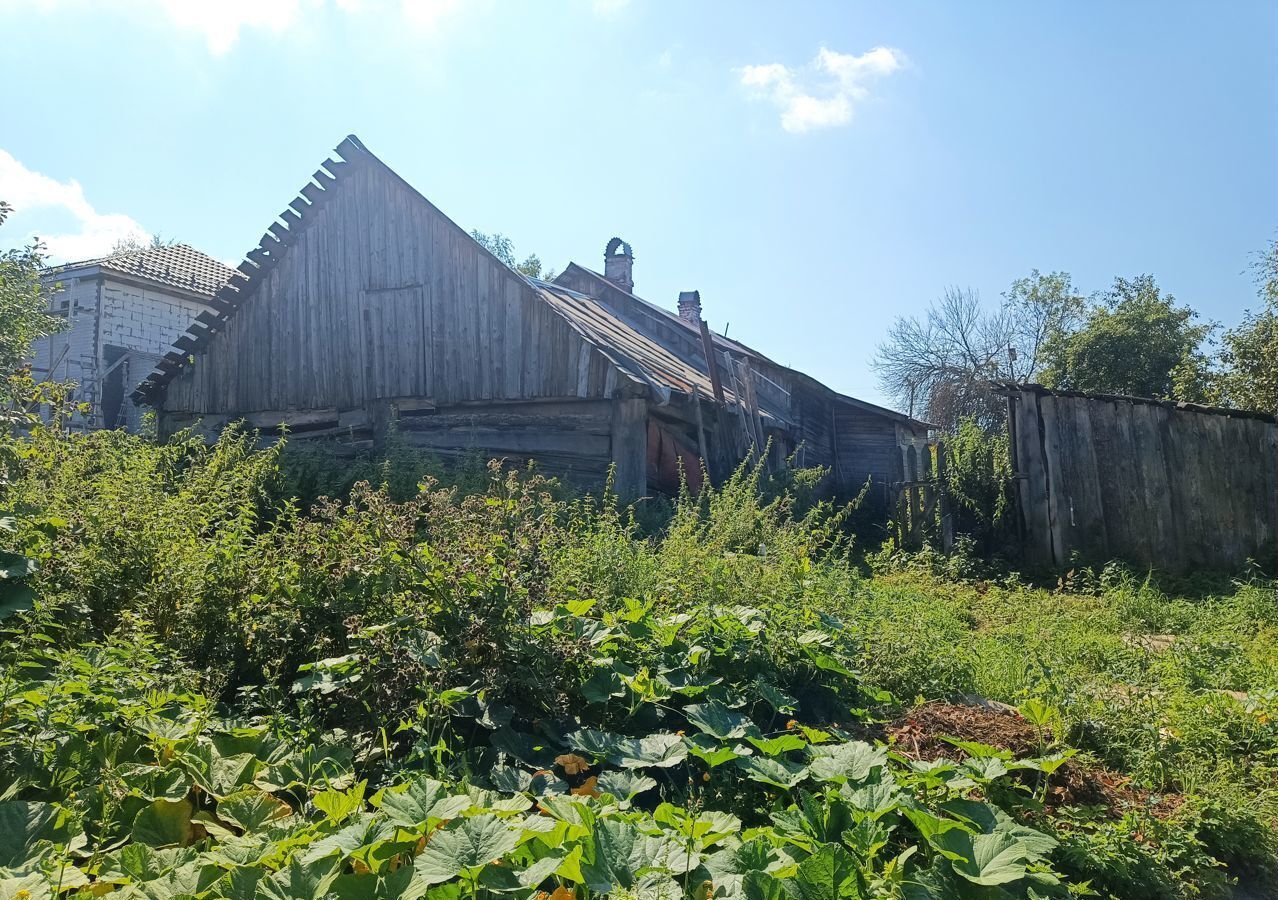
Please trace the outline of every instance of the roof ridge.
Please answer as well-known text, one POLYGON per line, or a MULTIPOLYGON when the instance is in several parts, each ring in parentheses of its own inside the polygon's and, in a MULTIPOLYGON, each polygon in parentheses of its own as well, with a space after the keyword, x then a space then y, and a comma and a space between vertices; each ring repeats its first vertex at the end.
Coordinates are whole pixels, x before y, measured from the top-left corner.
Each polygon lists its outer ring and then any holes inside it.
POLYGON ((150 373, 131 394, 135 402, 151 402, 166 389, 169 383, 228 321, 284 256, 299 232, 313 222, 315 211, 324 206, 334 185, 341 183, 349 172, 349 166, 362 155, 378 161, 352 133, 333 149, 338 159, 331 156, 324 160, 283 212, 270 223, 256 247, 248 251, 243 261, 231 273, 226 283, 210 300, 214 311, 201 313, 150 373))

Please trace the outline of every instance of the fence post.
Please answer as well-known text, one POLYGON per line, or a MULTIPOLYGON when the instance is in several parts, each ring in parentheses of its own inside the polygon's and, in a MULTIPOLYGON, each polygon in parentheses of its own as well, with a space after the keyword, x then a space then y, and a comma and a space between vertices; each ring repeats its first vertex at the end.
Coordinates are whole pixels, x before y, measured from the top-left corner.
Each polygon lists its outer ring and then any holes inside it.
POLYGON ((936 479, 939 496, 940 536, 942 552, 947 554, 952 551, 954 538, 953 529, 953 519, 949 504, 947 485, 948 485, 947 473, 948 469, 947 450, 944 442, 938 440, 936 447, 936 479))

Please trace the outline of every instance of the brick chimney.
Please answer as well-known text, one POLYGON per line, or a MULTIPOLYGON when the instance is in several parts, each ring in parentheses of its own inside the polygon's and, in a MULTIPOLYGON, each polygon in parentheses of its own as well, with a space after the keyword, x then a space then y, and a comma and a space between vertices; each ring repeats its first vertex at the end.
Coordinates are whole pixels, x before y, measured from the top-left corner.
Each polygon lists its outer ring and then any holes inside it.
POLYGON ((634 288, 633 273, 634 256, 631 246, 616 236, 608 242, 605 252, 605 261, 604 276, 625 291, 632 293, 634 288))
POLYGON ((678 316, 695 324, 701 321, 701 300, 699 291, 681 291, 678 300, 678 316))

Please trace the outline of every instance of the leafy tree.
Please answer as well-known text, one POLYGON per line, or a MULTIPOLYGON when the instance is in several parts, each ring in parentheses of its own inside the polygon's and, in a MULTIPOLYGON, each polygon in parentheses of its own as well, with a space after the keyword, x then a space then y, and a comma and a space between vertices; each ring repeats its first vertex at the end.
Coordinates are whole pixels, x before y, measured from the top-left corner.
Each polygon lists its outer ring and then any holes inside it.
POLYGON ((487 234, 478 230, 472 230, 471 235, 476 241, 487 249, 502 262, 511 268, 529 277, 550 280, 555 276, 552 269, 544 268, 537 254, 530 254, 522 262, 518 262, 515 253, 513 243, 509 238, 500 233, 487 234))
POLYGON ((157 249, 174 246, 181 242, 175 238, 167 238, 158 233, 149 237, 133 234, 116 240, 110 251, 112 255, 119 253, 134 252, 151 249, 157 249))
POLYGON ((1278 241, 1273 241, 1254 266, 1264 306, 1259 312, 1247 311, 1241 324, 1222 335, 1220 359, 1222 368, 1218 383, 1217 402, 1244 408, 1278 413, 1278 241))
POLYGON ((1045 348, 1056 333, 1069 329, 1081 318, 1084 302, 1066 272, 1041 273, 1037 270, 1013 283, 997 309, 986 308, 975 291, 951 287, 929 307, 924 317, 898 317, 871 363, 884 390, 903 408, 953 433, 964 420, 973 420, 988 429, 1000 426, 1004 402, 990 390, 990 379, 1025 381, 1038 377, 1045 348))
MULTIPOLYGON (((36 241, 24 247, 0 251, 0 376, 9 376, 16 372, 29 357, 33 341, 61 329, 63 322, 47 313, 47 297, 43 292, 40 274, 44 264, 43 246, 36 241)), ((0 226, 4 223, 13 209, 6 203, 0 200, 0 226)))
POLYGON ((1209 397, 1212 372, 1202 347, 1216 327, 1212 322, 1197 322, 1198 315, 1191 307, 1178 305, 1173 295, 1163 294, 1152 275, 1141 275, 1134 278, 1116 278, 1112 287, 1096 297, 1078 330, 1055 332, 1044 348, 1043 382, 1049 386, 1091 392, 1198 401, 1209 397))

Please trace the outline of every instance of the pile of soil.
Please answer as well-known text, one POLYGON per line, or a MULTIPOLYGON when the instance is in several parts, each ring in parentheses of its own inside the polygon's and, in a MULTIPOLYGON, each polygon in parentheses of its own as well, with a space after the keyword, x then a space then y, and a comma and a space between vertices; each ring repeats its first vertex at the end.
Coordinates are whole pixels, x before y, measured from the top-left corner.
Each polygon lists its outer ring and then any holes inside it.
MULTIPOLYGON (((931 760, 942 758, 961 760, 968 754, 942 738, 983 743, 1010 752, 1015 759, 1037 755, 1040 737, 1038 730, 1011 707, 987 701, 959 704, 932 702, 914 708, 884 727, 883 737, 892 743, 896 752, 910 759, 931 760)), ((1070 806, 1100 806, 1115 818, 1133 808, 1143 808, 1157 818, 1169 818, 1183 804, 1183 797, 1175 793, 1157 794, 1132 785, 1129 778, 1111 770, 1071 760, 1053 774, 1045 805, 1048 810, 1070 806)), ((1049 742, 1052 736, 1048 733, 1042 736, 1049 742)))
MULTIPOLYGON (((1011 752, 1015 757, 1032 756, 1040 745, 1037 730, 1012 708, 988 703, 955 704, 932 702, 914 708, 885 728, 885 737, 896 745, 895 750, 911 759, 965 758, 966 754, 942 738, 984 743, 1011 752)), ((1050 732, 1044 738, 1050 740, 1050 732)))

